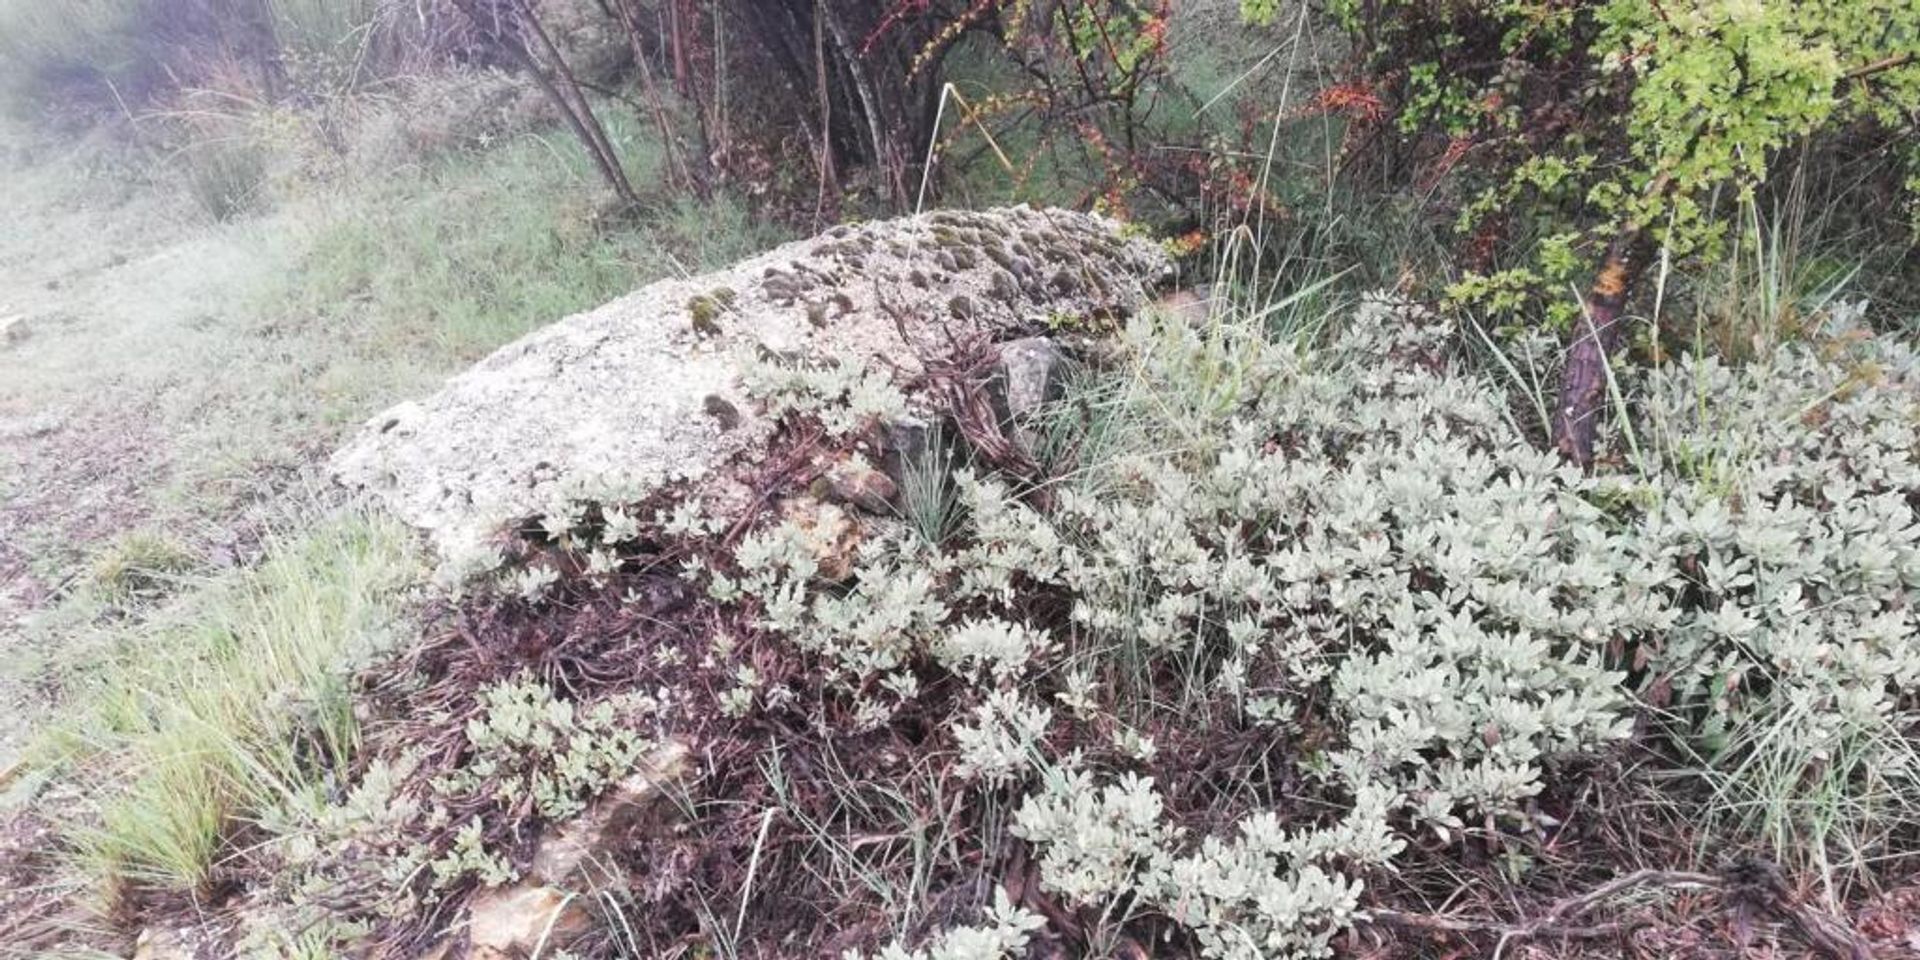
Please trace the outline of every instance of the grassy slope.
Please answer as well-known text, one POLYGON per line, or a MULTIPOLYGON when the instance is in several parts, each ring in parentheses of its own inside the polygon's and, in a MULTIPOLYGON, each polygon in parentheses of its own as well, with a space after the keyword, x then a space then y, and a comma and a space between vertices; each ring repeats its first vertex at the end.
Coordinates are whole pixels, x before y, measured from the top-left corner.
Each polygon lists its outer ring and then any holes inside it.
MULTIPOLYGON (((65 699, 57 745, 104 783, 80 833, 85 862, 99 874, 137 877, 185 891, 203 885, 234 818, 303 794, 332 763, 293 767, 287 746, 313 735, 329 755, 351 750, 352 726, 336 685, 360 638, 390 629, 398 608, 387 597, 410 562, 408 540, 386 525, 339 512, 317 465, 345 433, 388 402, 420 393, 512 337, 658 277, 731 260, 779 239, 731 202, 671 203, 613 224, 597 216, 596 189, 565 141, 528 134, 491 148, 430 158, 391 176, 310 185, 254 217, 215 224, 151 158, 46 149, 13 139, 0 189, 21 226, 0 239, 0 286, 7 311, 27 314, 33 333, 10 348, 0 389, 0 535, 0 767, 46 730, 44 704, 65 699), (303 705, 294 731, 272 703, 303 705)), ((10 792, 11 807, 43 785, 29 776, 10 792)), ((636 173, 649 169, 645 145, 627 141, 636 173)))

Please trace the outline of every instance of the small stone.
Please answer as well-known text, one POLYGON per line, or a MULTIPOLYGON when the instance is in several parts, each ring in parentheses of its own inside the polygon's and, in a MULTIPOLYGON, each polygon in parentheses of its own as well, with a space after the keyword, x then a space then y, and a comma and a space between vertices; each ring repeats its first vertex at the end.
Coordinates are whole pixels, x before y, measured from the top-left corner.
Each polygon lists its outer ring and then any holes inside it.
POLYGON ((829 470, 826 476, 830 496, 835 500, 877 515, 892 515, 896 512, 894 505, 899 490, 894 480, 862 458, 849 458, 829 470))
POLYGON ((1031 337, 1007 342, 999 346, 999 357, 989 385, 1001 413, 1008 419, 1017 422, 1030 418, 1046 403, 1058 397, 1061 385, 1058 374, 1066 359, 1066 354, 1054 340, 1044 337, 1031 337))
POLYGON ((141 932, 136 940, 132 960, 194 960, 195 952, 183 931, 150 926, 141 932))
POLYGON ((1196 288, 1177 290, 1166 294, 1154 303, 1154 309, 1161 314, 1191 326, 1200 326, 1208 321, 1215 306, 1210 286, 1204 285, 1196 288))
POLYGON ((781 507, 782 518, 799 530, 817 565, 817 576, 823 581, 836 583, 846 580, 851 575, 864 535, 861 525, 838 505, 826 503, 812 497, 798 497, 787 501, 781 507))
POLYGON ((587 932, 592 927, 592 920, 583 895, 569 893, 554 887, 523 882, 515 885, 481 890, 469 902, 467 927, 471 960, 520 960, 536 955, 549 955, 587 932))
POLYGON ((621 878, 615 862, 620 851, 632 848, 637 837, 660 830, 677 815, 670 792, 688 778, 690 752, 685 744, 672 740, 647 757, 636 771, 611 787, 582 814, 552 830, 540 840, 531 863, 532 879, 571 890, 597 891, 617 884, 621 878))
POLYGON ((889 478, 895 482, 896 487, 905 480, 909 470, 916 469, 930 453, 933 430, 930 424, 909 416, 887 424, 882 449, 882 468, 889 478))
POLYGON ((703 399, 703 411, 718 423, 722 432, 731 431, 739 426, 741 418, 737 408, 731 403, 717 394, 710 394, 703 399))
POLYGON ((33 332, 27 318, 24 314, 0 316, 0 343, 10 345, 25 341, 33 332))
POLYGON ((35 439, 50 435, 61 429, 63 424, 59 417, 51 413, 42 413, 37 415, 21 418, 0 419, 0 440, 35 439))
POLYGON ((782 275, 766 280, 762 286, 762 291, 768 298, 780 303, 790 303, 798 297, 798 287, 795 282, 782 275))

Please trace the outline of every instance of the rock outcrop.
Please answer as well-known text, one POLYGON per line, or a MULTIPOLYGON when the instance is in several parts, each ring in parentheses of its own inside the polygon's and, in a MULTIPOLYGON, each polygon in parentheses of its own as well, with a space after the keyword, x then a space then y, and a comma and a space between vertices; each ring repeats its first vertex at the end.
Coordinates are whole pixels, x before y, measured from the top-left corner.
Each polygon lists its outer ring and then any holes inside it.
POLYGON ((704 276, 657 282, 593 311, 566 319, 503 348, 426 400, 399 405, 373 419, 332 461, 338 480, 373 493, 403 519, 425 530, 447 554, 493 536, 505 524, 540 515, 565 499, 639 499, 666 486, 681 485, 724 505, 729 471, 763 455, 774 425, 746 394, 741 373, 751 357, 772 355, 802 361, 856 361, 907 379, 965 344, 1016 339, 1059 319, 1126 316, 1142 308, 1170 267, 1156 244, 1124 236, 1116 223, 1094 215, 1020 207, 978 212, 943 211, 895 220, 843 226, 704 276))

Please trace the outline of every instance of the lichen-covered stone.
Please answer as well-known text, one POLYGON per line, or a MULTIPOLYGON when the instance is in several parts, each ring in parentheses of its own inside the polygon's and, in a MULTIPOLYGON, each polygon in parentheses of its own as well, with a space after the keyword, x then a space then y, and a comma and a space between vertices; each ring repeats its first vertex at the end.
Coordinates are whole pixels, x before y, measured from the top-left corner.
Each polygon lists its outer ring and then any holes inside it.
POLYGON ((823 237, 792 243, 710 275, 657 282, 593 311, 568 318, 503 348, 429 398, 395 407, 375 418, 332 459, 334 473, 343 483, 367 490, 450 553, 480 544, 511 523, 540 515, 568 498, 638 500, 669 485, 699 493, 721 513, 736 501, 738 475, 763 456, 774 425, 744 393, 742 367, 755 354, 870 363, 909 378, 971 337, 1002 341, 1038 331, 1053 316, 1129 315, 1143 308, 1170 266, 1156 244, 1123 236, 1117 223, 1094 215, 1016 207, 977 212, 946 212, 835 228, 823 237), (1007 241, 1028 232, 1054 238, 1063 267, 1086 281, 1070 292, 1009 280, 1008 269, 1025 282, 1033 272, 1007 241), (937 251, 948 249, 958 270, 936 269, 937 251))
POLYGON ((990 384, 990 392, 1001 415, 1012 421, 1023 422, 1037 413, 1047 401, 1055 398, 1061 391, 1060 372, 1066 360, 1066 354, 1052 338, 1031 336, 1000 345, 990 384))

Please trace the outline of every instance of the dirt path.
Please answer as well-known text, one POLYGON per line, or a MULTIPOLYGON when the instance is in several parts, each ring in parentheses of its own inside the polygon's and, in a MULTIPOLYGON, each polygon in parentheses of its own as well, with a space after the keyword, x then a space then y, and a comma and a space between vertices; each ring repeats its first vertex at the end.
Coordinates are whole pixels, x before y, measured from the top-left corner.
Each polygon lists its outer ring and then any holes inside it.
MULTIPOLYGON (((133 169, 87 169, 73 150, 31 149, 0 138, 0 210, 9 211, 0 238, 0 318, 18 317, 12 337, 0 336, 0 769, 18 755, 45 694, 37 682, 55 655, 33 623, 83 571, 88 555, 126 532, 192 515, 180 477, 202 451, 183 450, 178 443, 180 428, 204 420, 213 394, 233 386, 248 329, 258 324, 247 312, 274 271, 287 269, 297 256, 291 240, 271 222, 212 225, 178 194, 139 183, 133 169)), ((183 543, 219 548, 217 531, 170 530, 183 543)))

